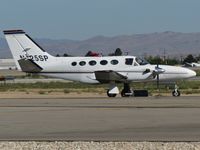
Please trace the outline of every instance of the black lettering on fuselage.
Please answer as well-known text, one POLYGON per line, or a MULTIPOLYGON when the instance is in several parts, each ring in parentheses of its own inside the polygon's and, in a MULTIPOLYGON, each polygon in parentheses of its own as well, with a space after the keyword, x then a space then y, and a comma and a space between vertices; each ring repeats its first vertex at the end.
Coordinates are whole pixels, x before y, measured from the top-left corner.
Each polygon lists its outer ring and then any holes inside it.
POLYGON ((20 58, 23 59, 25 58, 30 59, 34 61, 47 61, 48 60, 48 56, 46 55, 20 55, 20 58))
POLYGON ((38 56, 40 61, 44 61, 44 57, 41 55, 38 56))
POLYGON ((47 61, 48 57, 47 55, 44 55, 44 60, 47 61))

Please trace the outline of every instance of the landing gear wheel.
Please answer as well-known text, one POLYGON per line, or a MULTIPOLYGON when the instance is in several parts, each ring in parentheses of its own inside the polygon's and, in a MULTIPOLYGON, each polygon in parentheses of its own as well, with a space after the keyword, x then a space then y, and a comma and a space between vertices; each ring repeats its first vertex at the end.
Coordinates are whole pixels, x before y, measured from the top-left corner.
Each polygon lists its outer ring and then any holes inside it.
POLYGON ((133 91, 131 89, 128 91, 127 91, 123 89, 121 92, 121 96, 124 97, 128 97, 133 96, 133 91))
POLYGON ((180 91, 175 89, 172 93, 172 96, 176 97, 180 96, 180 91))
POLYGON ((176 97, 180 96, 180 91, 178 90, 179 86, 178 88, 177 84, 175 84, 174 89, 172 92, 172 96, 176 97))
POLYGON ((110 97, 116 97, 117 94, 113 94, 109 93, 109 89, 107 92, 107 96, 110 97))
POLYGON ((121 96, 124 97, 128 97, 133 96, 133 91, 130 87, 128 83, 124 83, 124 87, 122 91, 121 92, 121 96))
POLYGON ((124 88, 121 92, 121 97, 126 97, 124 88))

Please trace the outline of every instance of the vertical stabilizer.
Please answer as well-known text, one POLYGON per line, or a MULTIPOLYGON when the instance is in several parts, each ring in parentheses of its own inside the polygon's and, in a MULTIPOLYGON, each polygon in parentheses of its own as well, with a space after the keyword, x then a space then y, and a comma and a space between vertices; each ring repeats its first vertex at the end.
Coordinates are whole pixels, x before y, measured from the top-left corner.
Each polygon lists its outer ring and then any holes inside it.
POLYGON ((6 30, 5 32, 4 30, 5 37, 7 41, 12 54, 15 61, 16 65, 19 70, 23 70, 22 69, 19 63, 19 60, 24 59, 28 59, 32 60, 41 66, 45 66, 50 60, 55 58, 46 52, 32 39, 22 30, 6 30))

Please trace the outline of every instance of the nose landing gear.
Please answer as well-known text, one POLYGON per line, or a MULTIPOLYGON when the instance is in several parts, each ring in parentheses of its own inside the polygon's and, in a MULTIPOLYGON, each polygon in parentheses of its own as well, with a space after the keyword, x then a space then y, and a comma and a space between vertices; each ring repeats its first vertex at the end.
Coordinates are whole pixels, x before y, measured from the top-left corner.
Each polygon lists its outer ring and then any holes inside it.
POLYGON ((176 97, 180 96, 181 93, 180 92, 178 89, 178 86, 175 84, 174 90, 172 92, 172 96, 176 97))

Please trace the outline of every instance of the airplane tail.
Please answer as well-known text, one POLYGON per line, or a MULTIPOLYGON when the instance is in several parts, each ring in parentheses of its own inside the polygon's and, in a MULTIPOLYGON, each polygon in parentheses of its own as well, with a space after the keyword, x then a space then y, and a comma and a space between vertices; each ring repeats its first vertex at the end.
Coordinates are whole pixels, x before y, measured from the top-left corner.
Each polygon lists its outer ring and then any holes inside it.
POLYGON ((32 39, 22 30, 5 30, 7 31, 3 31, 8 44, 14 59, 18 70, 21 70, 27 72, 28 69, 30 73, 31 72, 33 71, 29 69, 34 67, 33 72, 36 70, 41 70, 41 68, 49 63, 54 57, 46 52, 32 39), (28 65, 25 66, 26 63, 27 65, 27 60, 29 61, 28 65))

